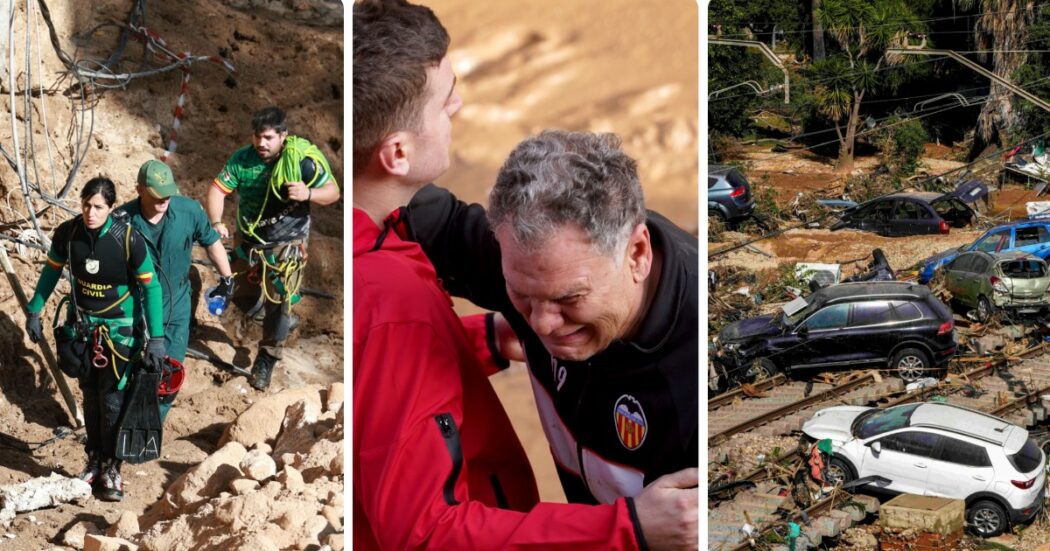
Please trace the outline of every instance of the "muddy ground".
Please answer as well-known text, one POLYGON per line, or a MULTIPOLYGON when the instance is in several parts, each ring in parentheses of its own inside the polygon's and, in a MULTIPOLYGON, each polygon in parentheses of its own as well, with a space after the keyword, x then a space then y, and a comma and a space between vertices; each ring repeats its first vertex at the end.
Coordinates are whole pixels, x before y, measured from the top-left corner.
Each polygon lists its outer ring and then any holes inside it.
MULTIPOLYGON (((338 179, 343 183, 343 41, 341 5, 327 1, 190 0, 185 2, 145 2, 145 26, 176 52, 225 57, 237 70, 232 75, 210 61, 192 65, 176 153, 168 160, 183 195, 200 200, 232 151, 250 142, 250 113, 273 103, 287 110, 292 133, 313 140, 327 156, 338 179)), ((84 519, 105 527, 125 511, 142 512, 174 478, 213 451, 224 426, 260 396, 243 380, 202 361, 187 360, 187 382, 167 421, 162 460, 124 469, 127 498, 117 505, 94 500, 21 515, 1 535, 3 549, 34 550, 51 547, 66 528, 84 519)), ((177 70, 132 80, 120 89, 87 88, 87 99, 94 115, 93 134, 80 144, 88 150, 73 184, 72 199, 87 179, 104 173, 118 184, 118 203, 134 198, 134 179, 141 162, 160 157, 168 146, 183 73, 177 70)), ((303 320, 269 391, 343 379, 343 203, 316 209, 305 286, 332 297, 306 296, 295 311, 303 320)), ((24 316, 9 284, 0 284, 0 432, 28 442, 42 442, 71 420, 53 384, 46 380, 39 349, 23 337, 24 316)), ((25 88, 27 78, 46 91, 33 97, 30 135, 38 164, 29 167, 29 176, 52 194, 70 173, 77 140, 70 121, 79 116, 70 99, 80 97, 48 42, 47 30, 34 2, 29 23, 33 68, 29 76, 21 61, 15 62, 16 93, 25 88)), ((132 1, 102 0, 93 2, 51 2, 49 6, 62 49, 83 59, 104 59, 118 49, 118 30, 98 24, 127 20, 132 1)), ((0 445, 0 485, 18 482, 53 471, 66 475, 77 474, 85 463, 80 442, 68 437, 29 454, 0 445)), ((216 320, 199 305, 191 344, 240 365, 250 365, 260 329, 238 321, 234 311, 216 320)), ((0 186, 7 200, 0 212, 4 233, 11 236, 28 227, 15 173, 6 164, 0 167, 0 186)), ((9 247, 19 281, 30 295, 43 262, 43 252, 16 252, 9 247)), ((142 71, 143 46, 131 39, 124 51, 123 71, 142 71)), ((15 60, 22 60, 27 16, 24 3, 16 7, 15 60)), ((47 234, 68 215, 51 209, 40 218, 47 234)), ((0 124, 0 142, 7 153, 16 151, 9 122, 0 124)), ((204 288, 215 282, 211 267, 197 266, 204 288)), ((228 200, 224 217, 231 228, 236 206, 228 200)), ((43 318, 50 323, 58 297, 53 296, 43 318)), ((7 75, 3 75, 4 111, 9 113, 7 75)), ((27 119, 17 96, 20 131, 27 119)), ((18 141, 24 149, 29 140, 22 130, 18 141)))
MULTIPOLYGON (((1021 183, 999 180, 993 175, 981 179, 992 188, 988 203, 980 208, 984 218, 977 226, 963 229, 952 229, 948 235, 931 235, 890 238, 856 230, 831 231, 823 227, 791 229, 773 237, 757 241, 747 246, 709 261, 709 268, 724 266, 742 269, 756 276, 737 281, 717 292, 762 293, 784 276, 777 267, 803 262, 837 263, 843 265, 843 277, 864 270, 873 249, 881 248, 900 278, 913 278, 920 261, 941 251, 971 242, 994 224, 1027 217, 1025 202, 1047 199, 1021 183)), ((799 193, 835 196, 842 192, 846 177, 834 172, 833 160, 798 151, 778 153, 755 146, 742 146, 730 160, 742 164, 757 196, 772 196, 777 207, 790 212, 790 203, 799 193)), ((920 170, 927 175, 933 176, 960 167, 961 149, 935 144, 927 144, 920 170)), ((1035 549, 1046 541, 1047 521, 1043 518, 1033 524, 1017 528, 1025 533, 1019 541, 1016 536, 1008 535, 994 541, 1016 549, 1035 549)), ((709 253, 757 238, 761 230, 753 226, 744 226, 707 238, 709 253)), ((851 545, 872 527, 853 528, 833 549, 871 549, 866 545, 851 545)), ((857 173, 870 172, 880 160, 873 156, 857 158, 857 173)), ((784 227, 801 226, 798 220, 782 221, 784 227)), ((757 310, 775 308, 763 304, 757 310)), ((712 320, 712 327, 721 327, 720 323, 712 320)), ((731 296, 745 302, 751 299, 731 296)), ((976 543, 968 539, 971 548, 976 543)))

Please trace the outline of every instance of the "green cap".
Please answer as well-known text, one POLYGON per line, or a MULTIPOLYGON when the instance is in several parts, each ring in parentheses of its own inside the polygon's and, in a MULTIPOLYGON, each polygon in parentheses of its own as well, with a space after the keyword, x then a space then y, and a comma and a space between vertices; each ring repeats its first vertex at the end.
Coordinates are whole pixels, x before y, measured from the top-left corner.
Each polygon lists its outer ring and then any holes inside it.
POLYGON ((144 186, 152 196, 158 199, 165 199, 175 195, 179 195, 179 192, 170 169, 166 164, 158 160, 149 160, 140 167, 137 180, 139 185, 144 186))

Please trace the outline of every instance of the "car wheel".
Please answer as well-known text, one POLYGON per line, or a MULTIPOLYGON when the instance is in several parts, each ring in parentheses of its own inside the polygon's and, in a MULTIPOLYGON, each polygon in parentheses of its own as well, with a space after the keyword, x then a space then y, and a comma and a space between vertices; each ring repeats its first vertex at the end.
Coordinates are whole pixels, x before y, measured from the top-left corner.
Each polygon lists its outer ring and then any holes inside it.
POLYGON ((895 354, 891 363, 891 369, 902 379, 907 382, 913 382, 926 376, 931 372, 931 364, 927 354, 916 348, 904 348, 895 354))
POLYGON ((837 457, 833 457, 830 462, 827 468, 827 482, 834 485, 845 484, 855 479, 852 470, 845 461, 837 457))
POLYGON ((757 358, 751 365, 746 374, 748 379, 753 383, 762 382, 775 376, 778 371, 776 364, 768 358, 757 358))
POLYGON ((978 300, 977 311, 977 318, 980 323, 987 323, 995 313, 995 306, 984 296, 980 296, 978 300))
POLYGON ((999 505, 992 501, 985 500, 974 503, 967 512, 967 519, 968 523, 975 533, 980 536, 986 538, 997 536, 1005 531, 1008 525, 1008 520, 1005 510, 999 505))
POLYGON ((725 216, 721 211, 715 210, 708 210, 709 235, 719 235, 728 228, 728 222, 725 216))

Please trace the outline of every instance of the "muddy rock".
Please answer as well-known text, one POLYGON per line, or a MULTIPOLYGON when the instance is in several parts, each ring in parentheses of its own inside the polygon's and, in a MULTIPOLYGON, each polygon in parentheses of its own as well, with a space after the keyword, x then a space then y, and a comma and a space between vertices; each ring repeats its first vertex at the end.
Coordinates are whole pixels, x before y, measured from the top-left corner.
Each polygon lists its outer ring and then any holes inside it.
POLYGON ((244 495, 255 491, 260 488, 259 482, 255 480, 246 478, 241 478, 231 481, 229 489, 235 495, 244 495))
POLYGON ((246 447, 250 447, 257 442, 271 443, 275 441, 281 430, 285 412, 289 406, 301 400, 312 404, 319 409, 322 402, 323 387, 319 385, 311 385, 306 387, 287 390, 276 394, 265 396, 242 413, 235 422, 228 426, 220 440, 220 445, 230 442, 237 442, 246 447))
POLYGON ((274 446, 273 456, 280 457, 287 453, 306 448, 316 439, 312 426, 317 423, 320 412, 320 404, 314 404, 301 400, 288 407, 284 415, 281 431, 274 446))
POLYGON ((336 531, 342 530, 342 517, 343 513, 341 507, 335 507, 327 505, 321 509, 321 514, 336 531))
MULTIPOLYGON (((318 387, 309 390, 311 399, 296 390, 282 392, 263 399, 252 408, 262 405, 257 411, 247 410, 233 424, 248 427, 243 416, 258 416, 260 411, 281 411, 275 426, 281 429, 274 446, 286 452, 287 463, 278 472, 268 444, 247 442, 248 452, 240 442, 231 441, 202 462, 201 466, 210 465, 213 473, 223 465, 234 467, 222 486, 210 486, 201 480, 192 484, 179 478, 165 494, 165 509, 136 541, 148 551, 187 551, 205 548, 255 549, 318 549, 328 541, 331 548, 342 548, 343 512, 342 440, 343 434, 341 419, 319 420, 323 391, 318 387), (275 404, 283 404, 283 409, 275 410, 275 404)), ((256 431, 260 438, 267 438, 265 431, 256 431)))
POLYGON ((82 500, 91 496, 91 486, 78 478, 67 478, 52 472, 51 476, 34 478, 23 483, 0 488, 0 522, 8 522, 14 518, 17 513, 31 511, 64 503, 82 500))
POLYGON ((297 492, 302 491, 305 486, 305 483, 302 474, 296 469, 289 465, 285 465, 280 473, 277 475, 276 480, 282 484, 289 492, 297 492))
POLYGON ((106 535, 110 537, 129 539, 139 533, 140 529, 137 516, 133 513, 129 511, 124 511, 120 516, 117 522, 110 526, 107 531, 106 535))
POLYGON ((78 549, 83 549, 85 544, 85 536, 89 534, 96 535, 101 535, 102 531, 93 523, 89 521, 80 521, 71 526, 63 535, 61 539, 61 544, 78 549))
POLYGON ((229 442, 199 464, 183 474, 170 486, 161 499, 147 514, 147 521, 142 523, 147 527, 158 518, 170 518, 191 505, 197 504, 227 488, 231 481, 242 476, 239 466, 247 451, 244 446, 237 442, 229 442))
POLYGON ((325 400, 324 409, 325 413, 338 412, 342 409, 344 397, 344 384, 340 382, 330 384, 327 390, 327 394, 325 400))
POLYGON ((93 535, 88 534, 85 539, 84 551, 138 551, 139 546, 131 542, 121 538, 93 535))
POLYGON ((272 458, 267 454, 257 450, 254 450, 247 453, 242 460, 240 464, 240 468, 243 473, 255 481, 263 482, 276 474, 276 464, 272 458))
POLYGON ((331 533, 322 537, 322 544, 328 546, 333 551, 343 551, 344 547, 344 537, 342 533, 331 533))

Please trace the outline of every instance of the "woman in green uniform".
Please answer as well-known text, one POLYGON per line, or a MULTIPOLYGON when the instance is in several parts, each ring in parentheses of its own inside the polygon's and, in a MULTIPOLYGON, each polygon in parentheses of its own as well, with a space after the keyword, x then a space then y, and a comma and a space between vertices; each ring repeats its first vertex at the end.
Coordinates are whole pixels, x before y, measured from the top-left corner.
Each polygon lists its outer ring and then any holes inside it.
POLYGON ((58 226, 34 295, 28 306, 26 330, 31 340, 36 343, 44 337, 40 314, 62 274, 63 267, 68 265, 72 278, 72 289, 65 312, 65 325, 55 328, 61 368, 68 374, 77 378, 84 397, 84 411, 87 434, 87 466, 79 476, 98 490, 103 500, 118 501, 123 497, 120 463, 114 456, 116 450, 115 431, 131 369, 141 357, 148 368, 159 370, 164 362, 162 291, 154 276, 153 264, 141 235, 110 215, 116 200, 115 184, 107 178, 97 177, 88 181, 81 193, 82 214, 58 226), (136 323, 144 317, 149 337, 145 348, 141 326, 136 323), (133 293, 133 285, 139 285, 142 293, 133 293))

